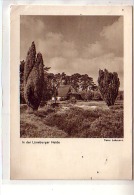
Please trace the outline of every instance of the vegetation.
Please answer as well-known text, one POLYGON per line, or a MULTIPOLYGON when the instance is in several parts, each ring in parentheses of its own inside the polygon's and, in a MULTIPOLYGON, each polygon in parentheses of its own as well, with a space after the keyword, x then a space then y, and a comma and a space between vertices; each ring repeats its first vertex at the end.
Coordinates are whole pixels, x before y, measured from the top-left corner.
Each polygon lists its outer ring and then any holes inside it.
POLYGON ((105 68, 104 72, 103 70, 99 70, 99 76, 98 80, 99 88, 100 91, 104 101, 106 102, 108 106, 114 105, 116 99, 118 95, 118 92, 120 84, 118 76, 118 74, 114 72, 115 73, 112 73, 108 72, 105 68))
POLYGON ((24 137, 61 137, 72 137, 95 138, 119 138, 123 137, 123 106, 122 101, 118 101, 116 104, 108 109, 103 102, 97 102, 81 103, 84 104, 86 109, 82 109, 81 104, 76 103, 75 105, 65 104, 65 106, 68 106, 67 109, 63 110, 64 104, 62 103, 59 107, 55 108, 49 108, 46 106, 39 109, 38 113, 29 115, 31 117, 26 116, 28 115, 24 107, 21 107, 21 136, 24 137), (90 109, 93 107, 95 109, 90 109))
POLYGON ((41 53, 38 53, 36 57, 36 50, 34 42, 32 42, 32 44, 28 51, 24 68, 24 96, 26 103, 30 109, 35 110, 37 110, 41 101, 42 96, 43 92, 44 84, 44 72, 43 67, 44 67, 42 55, 41 53))
POLYGON ((91 91, 89 91, 85 92, 87 91, 83 91, 80 93, 83 100, 88 101, 88 100, 92 100, 93 96, 93 92, 91 91))
MULTIPOLYGON (((77 92, 81 91, 80 93, 82 94, 84 101, 85 99, 90 100, 91 98, 91 91, 97 90, 98 88, 94 82, 93 83, 93 78, 88 76, 87 74, 82 75, 78 73, 76 73, 71 75, 67 75, 64 73, 65 72, 56 74, 50 73, 47 71, 51 68, 49 67, 44 66, 44 86, 42 90, 42 101, 45 102, 49 100, 53 97, 54 97, 56 103, 56 99, 58 94, 58 89, 60 85, 60 84, 69 85, 73 87, 77 92)), ((28 79, 31 73, 33 76, 33 71, 35 70, 34 66, 36 61, 36 48, 34 43, 33 41, 32 45, 29 50, 27 56, 27 57, 25 62, 24 60, 20 62, 20 99, 21 103, 25 103, 26 102, 24 98, 24 87, 29 79, 28 79)), ((26 99, 28 104, 30 105, 31 104, 30 101, 27 100, 27 96, 25 96, 26 99)), ((32 104, 31 107, 33 107, 32 104)))
POLYGON ((24 71, 25 61, 24 60, 20 62, 20 103, 23 104, 25 103, 24 92, 24 71))
POLYGON ((99 86, 96 86, 91 77, 86 74, 81 74, 77 73, 70 75, 66 75, 65 72, 56 74, 50 73, 47 71, 51 68, 44 65, 43 58, 41 53, 36 54, 36 47, 33 41, 32 44, 27 54, 26 60, 20 61, 20 103, 24 105, 20 106, 21 117, 20 122, 20 137, 55 137, 59 138, 64 137, 72 137, 95 138, 119 138, 123 137, 123 91, 119 91, 120 82, 117 73, 111 73, 106 70, 100 70, 99 75, 98 82, 99 86), (64 85, 73 89, 72 96, 70 95, 70 99, 59 102, 61 103, 56 103, 57 98, 58 94, 58 89, 61 84, 65 87, 64 85), (30 115, 26 110, 27 106, 32 111, 30 115), (80 101, 76 101, 75 95, 77 94, 80 98, 80 101), (50 100, 54 97, 55 102, 53 104, 50 100))

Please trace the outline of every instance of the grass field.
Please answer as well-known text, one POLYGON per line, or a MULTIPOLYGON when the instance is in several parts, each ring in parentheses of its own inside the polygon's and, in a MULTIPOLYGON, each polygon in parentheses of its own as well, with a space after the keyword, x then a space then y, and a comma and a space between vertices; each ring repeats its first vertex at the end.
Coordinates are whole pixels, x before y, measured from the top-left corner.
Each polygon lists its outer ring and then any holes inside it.
POLYGON ((23 104, 20 107, 20 137, 27 138, 67 138, 71 137, 76 138, 80 137, 85 138, 123 138, 123 101, 117 101, 114 106, 108 107, 104 101, 96 102, 98 101, 93 101, 87 102, 79 101, 75 104, 70 104, 66 102, 60 102, 59 106, 53 109, 50 105, 39 108, 37 112, 29 114, 27 111, 27 106, 23 104))

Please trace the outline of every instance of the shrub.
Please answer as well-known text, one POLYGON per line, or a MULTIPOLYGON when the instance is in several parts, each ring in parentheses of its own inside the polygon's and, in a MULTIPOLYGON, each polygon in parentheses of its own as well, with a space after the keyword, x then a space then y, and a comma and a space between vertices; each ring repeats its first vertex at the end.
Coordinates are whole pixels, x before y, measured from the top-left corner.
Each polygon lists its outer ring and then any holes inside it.
POLYGON ((93 92, 91 91, 82 91, 80 94, 83 100, 87 101, 88 100, 92 100, 93 94, 93 92))
MULTIPOLYGON (((97 118, 100 116, 100 112, 99 114, 98 111, 84 110, 80 108, 69 108, 71 109, 65 112, 67 113, 61 113, 63 114, 58 113, 52 114, 47 117, 45 123, 50 126, 56 126, 60 129, 65 131, 68 135, 74 137, 72 136, 78 137, 85 129, 89 129, 90 128, 90 124, 97 118)), ((84 134, 83 136, 85 136, 84 134)))
POLYGON ((88 135, 88 137, 96 137, 109 138, 113 138, 117 137, 115 138, 123 137, 123 112, 121 111, 119 112, 113 112, 109 113, 109 115, 104 114, 93 122, 90 127, 90 131, 88 135))
POLYGON ((20 125, 20 137, 26 137, 26 136, 30 131, 30 133, 29 137, 33 137, 33 133, 35 133, 31 130, 35 129, 36 131, 36 126, 35 125, 24 122, 21 122, 20 125))
POLYGON ((70 103, 75 104, 76 102, 76 98, 75 97, 71 97, 69 101, 70 103))
POLYGON ((68 137, 81 137, 85 138, 89 137, 94 138, 108 138, 123 137, 123 110, 103 110, 99 109, 93 110, 85 110, 80 108, 74 107, 72 107, 64 113, 52 113, 48 116, 44 122, 48 125, 51 126, 55 126, 64 131, 68 134, 68 137))
POLYGON ((103 100, 102 99, 102 97, 99 91, 94 91, 93 93, 92 100, 99 101, 103 100))
POLYGON ((112 73, 108 72, 105 68, 104 72, 103 70, 99 70, 99 77, 98 79, 99 89, 104 100, 107 104, 109 106, 114 105, 115 101, 117 97, 120 84, 118 76, 118 74, 114 72, 115 73, 112 73))

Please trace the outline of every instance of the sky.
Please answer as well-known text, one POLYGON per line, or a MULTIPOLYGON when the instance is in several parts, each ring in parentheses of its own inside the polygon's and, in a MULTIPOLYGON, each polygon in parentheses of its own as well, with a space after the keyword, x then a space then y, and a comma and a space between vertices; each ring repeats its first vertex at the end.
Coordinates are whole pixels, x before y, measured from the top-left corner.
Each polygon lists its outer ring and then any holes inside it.
POLYGON ((73 73, 87 74, 92 77, 95 83, 97 84, 98 74, 99 69, 106 69, 111 72, 117 72, 120 80, 120 89, 123 89, 123 17, 117 16, 21 16, 20 21, 20 60, 25 60, 27 52, 33 40, 35 42, 36 48, 37 53, 41 52, 43 56, 44 64, 48 67, 52 67, 48 72, 59 73, 65 72, 68 75, 75 74, 73 73))

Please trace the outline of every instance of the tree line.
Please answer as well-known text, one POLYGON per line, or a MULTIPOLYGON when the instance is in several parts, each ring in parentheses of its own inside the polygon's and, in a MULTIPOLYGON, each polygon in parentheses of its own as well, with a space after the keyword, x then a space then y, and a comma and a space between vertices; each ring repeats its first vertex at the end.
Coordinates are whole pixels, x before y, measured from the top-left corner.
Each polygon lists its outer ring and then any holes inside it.
POLYGON ((21 61, 20 64, 20 100, 23 104, 24 101, 28 106, 28 108, 33 110, 37 110, 40 104, 41 100, 45 101, 50 100, 53 96, 56 98, 60 84, 72 86, 75 90, 76 92, 80 92, 83 99, 92 99, 93 94, 97 96, 95 97, 102 98, 106 102, 108 106, 113 105, 117 97, 119 89, 120 83, 117 73, 111 73, 107 71, 109 70, 99 70, 98 85, 98 86, 93 82, 93 78, 89 76, 86 74, 81 74, 77 73, 70 75, 66 75, 66 72, 54 74, 49 72, 50 67, 46 67, 44 64, 42 54, 40 53, 36 53, 36 47, 34 42, 32 42, 32 44, 27 53, 26 60, 21 61))

